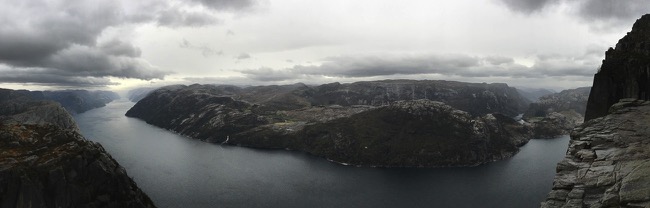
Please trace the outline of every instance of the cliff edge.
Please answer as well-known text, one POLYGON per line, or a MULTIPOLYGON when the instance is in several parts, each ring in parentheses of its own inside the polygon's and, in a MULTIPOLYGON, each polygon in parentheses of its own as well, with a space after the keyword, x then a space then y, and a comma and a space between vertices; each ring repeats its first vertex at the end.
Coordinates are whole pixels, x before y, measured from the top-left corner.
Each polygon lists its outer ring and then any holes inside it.
POLYGON ((649 98, 650 80, 650 15, 646 14, 634 24, 632 31, 619 41, 615 49, 609 49, 600 71, 594 76, 594 85, 589 97, 586 112, 585 123, 573 130, 566 157, 558 164, 552 190, 548 195, 546 201, 542 202, 541 207, 650 207, 650 139, 650 103, 649 98))
POLYGON ((542 203, 542 207, 650 207, 650 154, 650 141, 648 137, 650 133, 650 102, 630 99, 618 103, 612 106, 611 114, 604 117, 593 119, 576 128, 572 133, 567 155, 557 166, 557 173, 553 185, 553 190, 549 193, 546 201, 542 203))
POLYGON ((89 141, 81 136, 73 119, 58 103, 51 101, 37 101, 21 93, 16 93, 12 90, 0 89, 0 207, 154 207, 153 203, 146 194, 141 191, 125 171, 103 148, 100 144, 89 141))
POLYGON ((601 67, 594 77, 593 86, 588 100, 585 121, 600 117, 607 115, 610 106, 624 98, 632 98, 646 100, 650 100, 650 14, 646 14, 635 22, 631 31, 617 43, 615 49, 610 48, 606 52, 606 57, 603 61, 601 67))

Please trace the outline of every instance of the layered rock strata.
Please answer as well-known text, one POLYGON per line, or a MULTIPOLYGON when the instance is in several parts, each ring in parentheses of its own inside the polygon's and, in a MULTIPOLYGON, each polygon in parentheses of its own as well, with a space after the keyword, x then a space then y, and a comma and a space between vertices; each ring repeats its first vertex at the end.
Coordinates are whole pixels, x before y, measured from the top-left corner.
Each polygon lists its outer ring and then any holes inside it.
POLYGON ((546 201, 542 203, 542 207, 650 207, 650 141, 648 137, 650 133, 650 102, 630 99, 625 100, 612 106, 610 114, 604 117, 593 119, 578 127, 572 133, 567 156, 557 165, 557 173, 553 185, 553 190, 549 193, 546 201))

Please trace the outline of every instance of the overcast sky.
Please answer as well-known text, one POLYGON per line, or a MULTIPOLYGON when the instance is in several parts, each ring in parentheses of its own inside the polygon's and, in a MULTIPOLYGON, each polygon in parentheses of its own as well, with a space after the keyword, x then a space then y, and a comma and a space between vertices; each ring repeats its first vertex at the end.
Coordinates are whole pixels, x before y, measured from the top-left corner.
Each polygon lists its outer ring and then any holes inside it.
POLYGON ((185 83, 241 84, 246 85, 285 84, 300 82, 311 84, 402 78, 409 79, 452 80, 474 82, 504 82, 512 86, 552 88, 556 90, 590 85, 608 47, 613 47, 642 14, 650 12, 650 0, 442 0, 438 1, 346 0, 145 0, 138 1, 121 0, 36 0, 24 1, 0 0, 0 87, 35 89, 84 88, 120 90, 140 86, 185 83))

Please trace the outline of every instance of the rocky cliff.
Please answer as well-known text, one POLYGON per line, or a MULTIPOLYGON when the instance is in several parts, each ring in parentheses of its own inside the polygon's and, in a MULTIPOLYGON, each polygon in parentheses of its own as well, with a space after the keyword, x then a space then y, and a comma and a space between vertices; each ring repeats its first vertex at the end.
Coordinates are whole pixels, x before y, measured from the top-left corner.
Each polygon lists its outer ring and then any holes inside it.
POLYGON ((585 120, 589 120, 606 115, 610 106, 617 102, 623 98, 634 98, 644 100, 650 100, 650 14, 646 14, 635 22, 631 31, 617 43, 615 48, 610 48, 606 53, 606 57, 599 70, 595 75, 586 111, 585 120))
POLYGON ((557 173, 553 185, 553 190, 549 193, 546 201, 542 203, 542 207, 650 207, 650 150, 650 142, 647 138, 650 134, 650 101, 625 100, 612 106, 609 115, 591 120, 578 127, 572 132, 567 157, 558 164, 557 173))
POLYGON ((403 100, 412 100, 423 99, 442 102, 453 107, 467 112, 474 116, 479 116, 491 113, 499 113, 514 117, 515 116, 526 109, 529 101, 521 96, 516 89, 504 84, 469 83, 449 81, 411 80, 385 80, 383 81, 377 81, 359 82, 348 84, 331 83, 316 87, 314 95, 310 97, 312 104, 327 105, 335 104, 344 106, 349 105, 368 105, 379 106, 389 104, 396 101, 403 100))
POLYGON ((647 93, 650 86, 647 82, 650 63, 650 15, 645 15, 634 24, 632 31, 619 41, 615 49, 608 50, 602 68, 595 76, 586 111, 586 122, 572 131, 566 157, 557 165, 557 173, 553 183, 553 188, 541 207, 650 207, 650 127, 650 104, 647 93))
MULTIPOLYGON (((524 126, 520 125, 510 118, 499 114, 488 114, 482 117, 472 117, 469 113, 459 110, 440 102, 425 100, 414 100, 410 101, 398 101, 390 105, 372 109, 346 117, 306 126, 294 134, 296 148, 341 163, 361 165, 365 166, 412 167, 471 166, 511 157, 518 151, 518 147, 526 143, 530 138, 530 131, 524 126)), ((245 135, 245 139, 255 139, 257 135, 245 135)), ((233 139, 235 143, 239 137, 233 139)))
MULTIPOLYGON (((128 111, 125 115, 139 118, 151 124, 194 138, 210 142, 265 148, 278 148, 300 150, 341 163, 368 166, 469 166, 510 157, 530 138, 530 129, 501 114, 487 114, 476 116, 440 102, 421 99, 385 102, 382 106, 364 105, 354 105, 346 100, 340 87, 320 89, 301 84, 296 85, 241 88, 230 86, 220 86, 200 85, 163 87, 151 93, 128 111), (317 98, 327 92, 334 94, 327 98, 317 98)), ((356 91, 346 98, 368 96, 356 91)))
POLYGON ((538 101, 530 104, 529 107, 523 116, 523 120, 530 123, 535 133, 535 138, 553 138, 562 135, 569 134, 572 129, 583 122, 588 98, 590 91, 590 87, 583 87, 581 88, 565 90, 560 92, 540 97, 538 101))
POLYGON ((16 90, 12 90, 13 94, 29 97, 33 100, 54 101, 59 103, 69 112, 73 114, 80 113, 96 108, 103 107, 108 103, 119 98, 119 95, 113 92, 107 91, 98 91, 76 90, 50 91, 38 91, 16 90))
POLYGON ((51 101, 39 101, 27 96, 22 92, 2 89, 0 93, 0 207, 155 207, 147 195, 142 192, 124 170, 99 144, 86 140, 80 135, 72 118, 59 104, 51 101))

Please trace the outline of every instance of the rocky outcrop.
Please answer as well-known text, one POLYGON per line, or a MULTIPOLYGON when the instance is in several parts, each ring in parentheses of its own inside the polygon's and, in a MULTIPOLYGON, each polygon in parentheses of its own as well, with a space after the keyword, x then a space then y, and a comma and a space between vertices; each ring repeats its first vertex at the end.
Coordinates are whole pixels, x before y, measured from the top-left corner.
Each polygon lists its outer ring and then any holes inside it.
POLYGON ((609 115, 591 120, 578 127, 572 132, 567 157, 558 164, 557 173, 553 185, 553 190, 549 193, 546 201, 542 203, 542 207, 650 207, 650 201, 650 141, 648 137, 650 130, 650 102, 630 99, 625 100, 612 106, 609 115))
POLYGON ((603 61, 601 67, 594 77, 593 85, 588 102, 585 120, 589 120, 606 115, 610 106, 617 102, 623 98, 634 98, 644 100, 650 100, 650 14, 646 14, 635 22, 631 31, 617 43, 615 49, 611 48, 606 52, 606 57, 603 61))
POLYGON ((84 139, 80 134, 71 116, 57 103, 50 101, 36 101, 22 93, 16 93, 10 90, 0 90, 0 207, 155 207, 146 194, 142 192, 119 164, 98 144, 84 139))
POLYGON ((564 90, 559 93, 556 93, 540 97, 539 101, 530 104, 528 109, 523 116, 523 120, 530 124, 534 130, 535 134, 535 138, 554 138, 560 135, 568 135, 572 129, 583 122, 585 110, 590 91, 590 87, 583 87, 581 88, 564 90))
POLYGON ((206 141, 220 142, 225 140, 227 136, 250 129, 257 126, 269 123, 268 119, 261 114, 256 113, 258 106, 244 101, 235 100, 231 97, 222 96, 222 91, 215 87, 211 86, 192 85, 188 87, 184 86, 170 86, 161 88, 151 93, 127 111, 126 116, 135 117, 139 118, 150 124, 177 132, 188 136, 206 141))
MULTIPOLYGON (((414 100, 412 101, 399 101, 387 106, 371 109, 351 116, 306 126, 294 134, 297 139, 295 148, 341 163, 360 165, 365 166, 414 167, 472 166, 511 157, 518 151, 518 147, 528 142, 530 137, 529 130, 508 117, 498 114, 488 114, 482 117, 473 117, 468 113, 451 107, 443 103, 426 100, 414 100)), ((254 139, 255 135, 245 135, 250 137, 254 139)))
MULTIPOLYGON (((103 107, 108 103, 119 98, 119 95, 113 92, 107 91, 97 91, 75 90, 51 91, 38 91, 16 90, 11 90, 11 94, 15 96, 26 96, 33 100, 52 101, 60 103, 68 112, 73 114, 82 113, 95 108, 103 107)), ((9 94, 6 90, 0 88, 0 94, 4 93, 9 94)))
MULTIPOLYGON (((424 99, 387 102, 383 106, 342 104, 320 105, 314 89, 301 83, 296 85, 247 88, 243 89, 231 86, 220 86, 200 85, 163 87, 151 93, 131 108, 125 115, 139 118, 151 124, 194 138, 210 142, 261 148, 277 148, 299 150, 342 163, 366 166, 470 166, 510 157, 530 138, 530 129, 516 122, 507 116, 498 113, 476 116, 443 103, 424 99)), ((322 90, 326 92, 339 92, 336 90, 322 90)))
POLYGON ((647 93, 650 86, 648 72, 650 65, 650 15, 645 15, 634 24, 632 31, 619 41, 615 49, 609 49, 600 71, 595 76, 586 111, 585 123, 573 130, 566 158, 558 164, 552 190, 548 195, 547 200, 542 203, 541 207, 650 207, 650 146, 650 102, 647 93))
POLYGON ((560 112, 552 112, 547 114, 543 117, 539 117, 525 118, 524 120, 526 124, 530 125, 533 130, 534 134, 534 138, 543 139, 557 138, 559 136, 563 135, 567 135, 577 126, 583 123, 583 116, 579 114, 574 111, 564 111, 560 112))

